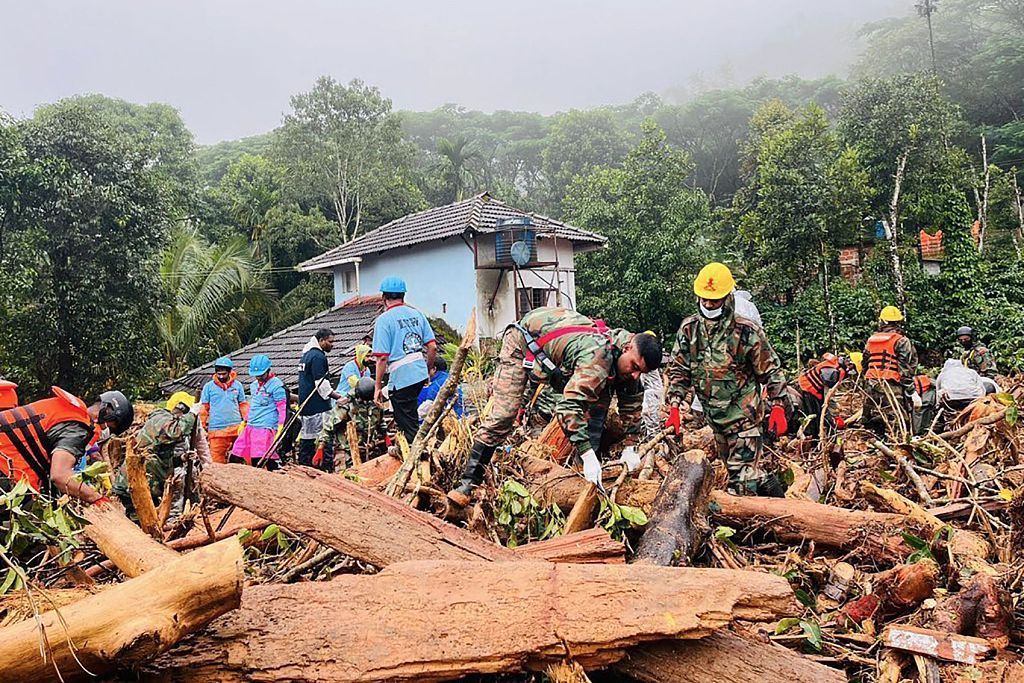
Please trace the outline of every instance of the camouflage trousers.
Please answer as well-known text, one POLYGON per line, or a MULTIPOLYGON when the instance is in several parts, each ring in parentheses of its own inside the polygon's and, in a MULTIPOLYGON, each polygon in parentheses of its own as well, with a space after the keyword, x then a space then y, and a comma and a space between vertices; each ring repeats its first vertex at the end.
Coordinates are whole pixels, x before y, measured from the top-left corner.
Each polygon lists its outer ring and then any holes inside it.
POLYGON ((908 431, 913 431, 914 425, 912 418, 912 407, 909 400, 904 397, 903 390, 899 383, 873 382, 867 386, 863 406, 862 424, 880 436, 885 436, 890 426, 900 432, 904 429, 908 431))
POLYGON ((763 451, 763 439, 759 427, 749 427, 720 432, 712 424, 718 457, 723 461, 729 474, 730 487, 741 493, 756 494, 760 482, 767 477, 766 472, 760 468, 763 451))
POLYGON ((503 336, 502 346, 498 359, 496 372, 494 377, 490 411, 484 419, 476 435, 476 440, 488 446, 499 447, 512 431, 516 419, 523 404, 524 394, 528 384, 528 369, 523 366, 524 355, 522 333, 513 328, 506 331, 503 336))

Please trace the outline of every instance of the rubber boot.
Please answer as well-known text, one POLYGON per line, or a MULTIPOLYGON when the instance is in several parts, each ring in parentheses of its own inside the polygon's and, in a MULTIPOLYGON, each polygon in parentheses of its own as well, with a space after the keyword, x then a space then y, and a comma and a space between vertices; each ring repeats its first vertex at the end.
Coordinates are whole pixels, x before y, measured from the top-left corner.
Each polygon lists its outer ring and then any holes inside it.
POLYGON ((777 497, 781 498, 785 496, 786 486, 776 474, 770 474, 759 481, 757 485, 757 494, 761 496, 772 497, 777 497))
POLYGON ((459 486, 454 489, 447 494, 448 499, 456 506, 463 508, 469 504, 473 490, 482 482, 485 470, 492 458, 495 448, 479 442, 474 442, 459 486))

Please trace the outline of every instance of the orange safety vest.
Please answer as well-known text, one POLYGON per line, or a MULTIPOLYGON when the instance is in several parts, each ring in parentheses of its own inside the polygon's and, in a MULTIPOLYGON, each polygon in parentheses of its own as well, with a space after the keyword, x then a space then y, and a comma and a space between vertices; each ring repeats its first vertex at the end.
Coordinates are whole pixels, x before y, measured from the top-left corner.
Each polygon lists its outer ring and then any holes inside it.
POLYGON ((5 410, 18 405, 17 389, 18 385, 7 380, 0 379, 0 410, 5 410))
POLYGON ((839 359, 833 356, 829 358, 825 358, 812 367, 802 373, 798 379, 799 385, 802 391, 810 394, 820 400, 824 400, 825 388, 825 384, 821 376, 822 369, 829 368, 834 368, 839 370, 839 359))
POLYGON ((926 375, 916 375, 914 381, 915 389, 920 396, 922 396, 933 387, 932 379, 926 375))
POLYGON ((897 342, 904 336, 897 332, 877 332, 868 339, 865 350, 868 354, 868 365, 865 375, 866 379, 873 380, 900 381, 901 377, 899 363, 895 349, 897 342))
POLYGON ((82 400, 58 387, 52 387, 53 397, 37 401, 24 406, 15 407, 0 411, 0 474, 16 481, 24 479, 38 492, 50 479, 51 448, 45 432, 61 422, 76 422, 96 431, 93 440, 97 439, 98 431, 87 411, 87 406, 82 400))

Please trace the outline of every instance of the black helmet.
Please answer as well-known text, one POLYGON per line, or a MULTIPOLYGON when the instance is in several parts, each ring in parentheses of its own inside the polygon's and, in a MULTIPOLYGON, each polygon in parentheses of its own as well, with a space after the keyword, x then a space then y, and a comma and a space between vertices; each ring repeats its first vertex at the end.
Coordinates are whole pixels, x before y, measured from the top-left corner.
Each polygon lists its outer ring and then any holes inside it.
POLYGON ((971 327, 967 326, 962 326, 957 329, 956 333, 956 337, 967 336, 973 339, 975 335, 974 331, 971 327))
POLYGON ((826 367, 821 370, 820 375, 822 382, 825 386, 830 388, 835 386, 840 380, 840 373, 839 369, 831 367, 826 367))
POLYGON ((114 390, 101 393, 99 399, 101 406, 99 417, 99 422, 115 422, 113 433, 119 435, 125 432, 132 424, 134 417, 133 405, 122 392, 114 390))
POLYGON ((365 400, 371 400, 374 398, 375 390, 375 380, 369 377, 361 377, 357 383, 355 389, 355 396, 360 399, 365 400))

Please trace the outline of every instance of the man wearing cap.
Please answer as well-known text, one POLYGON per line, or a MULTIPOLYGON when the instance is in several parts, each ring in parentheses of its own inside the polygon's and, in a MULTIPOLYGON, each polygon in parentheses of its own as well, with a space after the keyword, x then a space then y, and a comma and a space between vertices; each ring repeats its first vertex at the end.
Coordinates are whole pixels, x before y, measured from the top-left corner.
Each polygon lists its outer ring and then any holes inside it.
POLYGON ((965 351, 960 359, 964 366, 975 371, 981 376, 994 380, 997 373, 997 369, 994 354, 976 338, 975 330, 968 326, 962 326, 956 331, 957 339, 965 351))
POLYGON ((789 431, 784 409, 786 382, 778 357, 760 326, 736 313, 735 282, 728 267, 720 263, 710 263, 702 269, 694 282, 699 312, 682 321, 677 334, 667 373, 669 382, 667 390, 668 416, 665 426, 680 432, 680 407, 689 405, 693 393, 701 400, 707 422, 712 427, 719 457, 723 460, 729 472, 731 485, 740 492, 782 496, 784 490, 777 476, 763 471, 761 460, 763 445, 761 425, 765 410, 761 387, 765 384, 771 407, 767 430, 775 437, 789 431))
POLYGON ((238 380, 232 360, 225 356, 217 359, 214 363, 213 377, 203 386, 200 397, 200 420, 208 435, 211 457, 214 463, 226 463, 229 452, 242 428, 248 412, 248 404, 242 383, 238 380))
POLYGON ((351 445, 348 438, 347 427, 350 422, 355 424, 360 451, 364 460, 374 456, 374 446, 380 443, 386 436, 382 409, 374 401, 374 380, 369 377, 362 377, 356 384, 345 392, 345 396, 337 402, 325 418, 322 431, 317 441, 318 451, 329 447, 335 454, 336 467, 339 472, 352 464, 351 445))
POLYGON ((867 394, 863 407, 863 424, 881 436, 885 435, 888 426, 901 427, 907 435, 913 432, 912 414, 922 408, 922 401, 914 382, 918 364, 917 353, 911 341, 904 333, 904 315, 896 306, 884 306, 880 313, 878 331, 867 340, 864 350, 862 364, 865 369, 864 377, 867 383, 867 394))
POLYGON ((285 384, 273 373, 271 359, 265 354, 256 354, 251 359, 249 365, 249 376, 253 378, 249 391, 250 407, 245 426, 232 448, 229 459, 230 463, 264 467, 270 471, 278 468, 279 453, 272 447, 286 420, 287 412, 285 384))
POLYGON ((411 444, 418 429, 417 399, 420 391, 428 380, 436 353, 435 335, 424 314, 405 303, 406 283, 399 277, 392 276, 384 279, 381 288, 386 310, 375 320, 372 351, 376 361, 374 401, 380 406, 385 405, 383 376, 388 375, 388 394, 397 427, 411 444))

